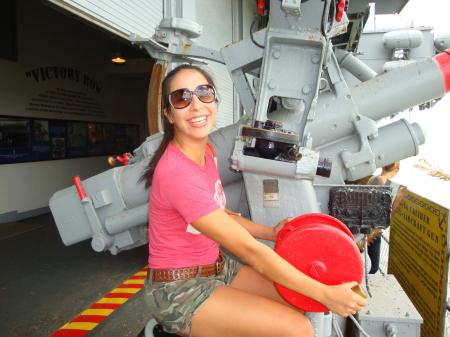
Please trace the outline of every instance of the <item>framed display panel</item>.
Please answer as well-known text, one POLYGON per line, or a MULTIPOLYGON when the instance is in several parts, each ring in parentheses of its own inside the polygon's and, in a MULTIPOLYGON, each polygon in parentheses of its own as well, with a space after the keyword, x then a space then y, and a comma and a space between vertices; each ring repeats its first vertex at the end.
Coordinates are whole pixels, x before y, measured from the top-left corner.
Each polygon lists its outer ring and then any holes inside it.
POLYGON ((30 120, 28 119, 18 118, 0 117, 0 163, 24 162, 32 160, 31 153, 31 135, 30 120))
POLYGON ((9 164, 36 161, 66 159, 93 156, 114 155, 133 151, 139 144, 139 126, 134 124, 103 123, 99 122, 52 119, 0 116, 0 164, 9 164))

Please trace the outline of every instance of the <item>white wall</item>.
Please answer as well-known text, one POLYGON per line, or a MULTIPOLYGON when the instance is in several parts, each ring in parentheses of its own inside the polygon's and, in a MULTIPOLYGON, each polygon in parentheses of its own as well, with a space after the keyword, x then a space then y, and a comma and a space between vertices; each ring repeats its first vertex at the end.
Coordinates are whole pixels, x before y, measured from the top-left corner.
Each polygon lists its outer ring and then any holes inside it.
MULTIPOLYGON (((144 132, 148 76, 130 76, 118 75, 111 71, 110 58, 113 47, 110 37, 99 30, 42 4, 40 0, 17 0, 18 22, 17 28, 18 42, 18 62, 0 60, 0 115, 19 116, 34 118, 38 117, 42 118, 136 124, 140 125, 141 132, 140 136, 141 140, 145 137, 144 132), (98 104, 98 111, 72 111, 62 109, 58 112, 44 111, 34 108, 30 104, 35 99, 57 89, 78 91, 86 95, 92 104, 98 104), (82 76, 79 81, 67 79, 36 79, 34 75, 39 76, 39 70, 54 66, 78 70, 82 76), (83 80, 84 74, 102 88, 100 92, 86 85, 83 80)), ((53 193, 72 184, 71 180, 74 175, 80 175, 83 179, 107 170, 105 155, 78 159, 56 160, 15 164, 0 164, 0 223, 11 219, 11 214, 18 213, 16 218, 22 218, 27 212, 32 213, 46 207, 49 199, 53 193)), ((149 72, 151 68, 151 61, 149 57, 149 72)))
POLYGON ((14 212, 21 213, 43 208, 48 206, 48 201, 50 197, 54 192, 72 185, 72 177, 78 174, 82 180, 104 171, 109 168, 104 157, 91 157, 87 158, 34 162, 18 164, 8 164, 0 166, 0 214, 5 213, 14 212))

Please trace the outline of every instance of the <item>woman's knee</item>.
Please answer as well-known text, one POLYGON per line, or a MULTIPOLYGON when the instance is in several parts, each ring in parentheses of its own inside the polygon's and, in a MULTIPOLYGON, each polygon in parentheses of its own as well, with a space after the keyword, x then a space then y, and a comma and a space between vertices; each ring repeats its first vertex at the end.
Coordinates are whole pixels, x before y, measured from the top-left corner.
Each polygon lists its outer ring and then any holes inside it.
POLYGON ((314 330, 310 320, 307 317, 303 316, 305 321, 304 328, 305 326, 305 330, 304 335, 306 337, 314 337, 314 330))
POLYGON ((314 337, 314 333, 312 325, 309 319, 302 314, 298 313, 299 314, 294 315, 288 319, 287 318, 282 326, 282 331, 280 331, 280 336, 291 337, 314 337))

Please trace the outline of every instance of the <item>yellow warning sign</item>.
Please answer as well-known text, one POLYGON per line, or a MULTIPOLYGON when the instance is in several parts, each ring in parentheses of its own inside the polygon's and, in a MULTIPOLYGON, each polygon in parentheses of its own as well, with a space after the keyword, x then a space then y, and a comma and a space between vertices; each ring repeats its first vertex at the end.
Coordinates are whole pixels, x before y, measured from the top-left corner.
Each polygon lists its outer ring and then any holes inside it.
POLYGON ((445 311, 448 269, 447 237, 448 225, 448 210, 406 189, 402 189, 394 202, 391 220, 388 272, 394 274, 424 320, 421 330, 421 337, 433 337, 444 336, 445 311))

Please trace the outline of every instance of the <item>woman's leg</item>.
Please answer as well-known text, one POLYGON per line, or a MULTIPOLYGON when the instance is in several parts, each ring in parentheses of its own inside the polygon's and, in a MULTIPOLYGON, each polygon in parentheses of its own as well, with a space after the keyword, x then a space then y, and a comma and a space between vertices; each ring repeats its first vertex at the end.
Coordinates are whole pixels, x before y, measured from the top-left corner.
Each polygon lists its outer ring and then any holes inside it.
POLYGON ((265 277, 254 269, 248 266, 242 266, 230 285, 235 288, 257 295, 269 298, 286 305, 290 305, 279 294, 275 288, 273 282, 265 277))
POLYGON ((192 317, 192 336, 197 337, 241 337, 313 337, 313 332, 312 327, 309 320, 298 311, 290 307, 272 299, 229 286, 221 286, 216 289, 211 296, 198 310, 192 317))

